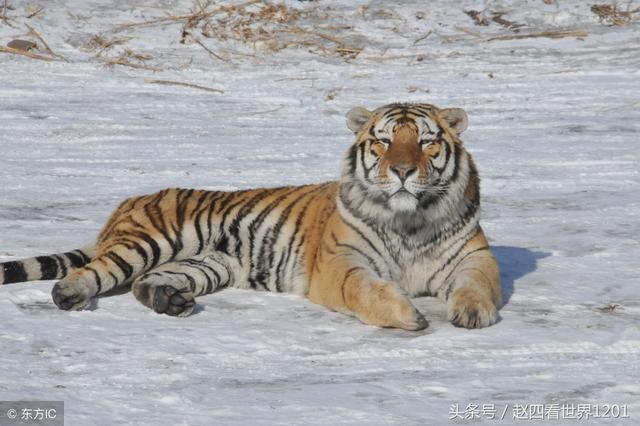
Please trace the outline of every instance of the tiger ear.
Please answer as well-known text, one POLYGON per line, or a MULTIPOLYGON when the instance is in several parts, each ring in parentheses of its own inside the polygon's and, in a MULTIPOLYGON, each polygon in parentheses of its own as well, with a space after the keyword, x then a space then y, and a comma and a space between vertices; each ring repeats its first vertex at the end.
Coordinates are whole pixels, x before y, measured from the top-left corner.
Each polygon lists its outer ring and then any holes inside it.
POLYGON ((441 116, 448 124, 451 129, 455 131, 458 135, 467 129, 468 123, 468 117, 465 111, 459 108, 449 108, 447 109, 443 109, 439 111, 441 116))
POLYGON ((355 133, 358 133, 369 120, 372 117, 373 113, 365 108, 361 107, 354 107, 347 113, 346 118, 348 128, 355 133))

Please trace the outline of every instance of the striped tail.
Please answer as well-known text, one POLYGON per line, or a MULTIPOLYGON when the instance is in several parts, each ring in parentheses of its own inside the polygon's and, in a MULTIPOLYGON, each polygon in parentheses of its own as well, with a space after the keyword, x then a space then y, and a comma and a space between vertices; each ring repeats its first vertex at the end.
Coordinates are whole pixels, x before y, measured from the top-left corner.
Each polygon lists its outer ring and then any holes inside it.
POLYGON ((64 253, 41 256, 3 263, 0 263, 0 285, 7 284, 39 280, 46 280, 61 279, 76 269, 81 267, 90 262, 95 253, 95 246, 92 244, 79 249, 64 253))

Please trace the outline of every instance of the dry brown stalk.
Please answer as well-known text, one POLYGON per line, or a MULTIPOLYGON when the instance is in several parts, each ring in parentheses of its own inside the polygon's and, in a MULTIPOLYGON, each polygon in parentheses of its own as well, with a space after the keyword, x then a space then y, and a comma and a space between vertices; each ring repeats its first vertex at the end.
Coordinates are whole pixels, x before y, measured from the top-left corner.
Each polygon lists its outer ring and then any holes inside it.
POLYGON ((262 2, 264 0, 248 0, 250 1, 231 6, 222 6, 210 12, 197 12, 186 15, 177 15, 153 19, 147 21, 123 24, 115 27, 110 32, 118 32, 132 28, 158 25, 171 23, 186 20, 199 20, 207 18, 223 12, 238 8, 242 8, 253 4, 262 2))
POLYGON ((155 84, 168 85, 174 85, 193 88, 217 93, 224 93, 224 90, 221 89, 211 88, 199 85, 188 83, 177 81, 167 80, 145 79, 145 83, 155 84))
POLYGON ((27 14, 26 18, 29 19, 30 19, 41 13, 44 9, 44 7, 38 7, 34 9, 33 8, 31 12, 27 14))
POLYGON ((66 62, 69 62, 66 58, 53 52, 52 50, 41 35, 37 32, 34 28, 27 24, 24 25, 29 29, 30 33, 38 39, 42 44, 46 50, 50 55, 58 58, 66 62))
POLYGON ((455 28, 460 31, 473 36, 477 38, 484 39, 485 37, 480 33, 471 29, 465 27, 457 26, 455 28))
POLYGON ((416 39, 413 43, 415 45, 424 40, 428 38, 433 32, 432 30, 429 30, 426 34, 416 39))
POLYGON ((525 34, 512 34, 495 36, 487 39, 486 41, 509 40, 519 39, 534 38, 553 38, 576 37, 584 37, 588 36, 588 32, 584 31, 574 30, 549 30, 545 31, 525 34))
POLYGON ((52 61, 56 59, 49 57, 32 53, 30 52, 17 49, 15 49, 8 47, 4 47, 0 46, 0 52, 9 53, 29 57, 33 59, 43 60, 48 61, 52 61))
POLYGON ((222 57, 211 50, 200 41, 201 40, 195 39, 195 42, 208 52, 210 55, 215 57, 216 58, 225 62, 229 62, 231 60, 230 59, 222 57))
POLYGON ((105 65, 108 66, 118 65, 125 66, 137 69, 142 69, 157 72, 162 70, 162 68, 153 67, 141 64, 137 64, 129 61, 123 57, 119 57, 104 61, 105 65))

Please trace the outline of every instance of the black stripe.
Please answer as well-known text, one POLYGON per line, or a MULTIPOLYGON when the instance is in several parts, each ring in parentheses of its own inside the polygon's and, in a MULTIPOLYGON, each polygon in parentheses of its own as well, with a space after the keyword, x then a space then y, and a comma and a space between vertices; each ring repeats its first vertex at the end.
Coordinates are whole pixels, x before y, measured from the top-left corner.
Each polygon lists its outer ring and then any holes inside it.
POLYGON ((99 275, 97 271, 91 267, 87 266, 84 269, 91 271, 94 274, 95 280, 97 287, 97 295, 101 294, 102 290, 102 280, 99 275))
POLYGON ((82 260, 85 265, 89 263, 91 260, 91 258, 81 250, 79 249, 74 251, 77 253, 80 257, 81 255, 82 260))
POLYGON ((226 235, 222 235, 216 243, 215 246, 215 250, 218 251, 222 252, 226 254, 229 254, 228 248, 229 244, 229 240, 227 236, 226 235))
MULTIPOLYGON (((287 265, 289 260, 291 251, 298 234, 307 210, 309 206, 315 198, 311 197, 305 204, 296 219, 294 229, 289 241, 289 243, 286 250, 282 252, 275 273, 275 284, 277 292, 281 292, 281 274, 280 272, 283 265, 287 265), (285 253, 286 255, 286 262, 285 259, 285 253)), ((269 271, 273 267, 273 263, 275 259, 275 252, 272 251, 269 260, 269 271)), ((321 190, 331 183, 326 183, 321 185, 312 192, 320 191, 321 190)), ((297 203, 298 200, 294 201, 297 203)))
POLYGON ((166 224, 164 223, 162 211, 160 209, 157 205, 146 205, 144 208, 145 213, 152 226, 160 233, 169 244, 172 250, 172 254, 171 258, 174 258, 177 253, 177 249, 174 241, 170 237, 166 229, 166 224))
POLYGON ((207 286, 204 294, 210 293, 214 289, 212 280, 209 274, 205 270, 205 269, 209 271, 213 274, 215 279, 218 284, 221 283, 221 277, 219 273, 215 269, 209 265, 203 262, 192 259, 186 259, 180 262, 182 263, 186 263, 202 272, 205 276, 207 280, 207 286))
POLYGON ((56 259, 58 263, 60 270, 61 276, 63 277, 67 276, 68 272, 66 263, 65 262, 66 257, 63 255, 52 255, 52 257, 56 259))
MULTIPOLYGON (((139 238, 144 241, 150 246, 152 253, 153 258, 150 267, 153 267, 157 265, 160 259, 161 253, 160 247, 155 239, 154 239, 143 230, 141 231, 130 231, 129 234, 135 237, 139 238)), ((138 222, 131 218, 130 221, 135 227, 141 229, 145 228, 138 222)))
POLYGON ((363 268, 355 266, 351 268, 347 271, 341 284, 341 292, 344 304, 348 309, 349 307, 346 302, 346 298, 345 296, 344 289, 347 281, 353 273, 363 268))
MULTIPOLYGON (((266 275, 264 279, 266 279, 273 266, 275 255, 275 245, 278 240, 282 228, 290 217, 291 212, 302 199, 315 193, 323 189, 326 184, 316 186, 309 191, 307 187, 299 188, 303 193, 290 202, 287 206, 281 213, 275 226, 267 233, 263 239, 258 256, 258 262, 257 269, 261 271, 266 275), (268 257, 265 250, 270 250, 268 257)), ((297 226, 291 238, 295 239, 299 226, 297 226)), ((276 275, 276 291, 280 291, 278 280, 276 275)), ((304 211, 313 198, 312 196, 305 206, 304 211)), ((261 281, 262 284, 266 286, 266 281, 261 281)), ((287 195, 292 195, 295 191, 293 191, 287 195)))
POLYGON ((354 144, 350 148, 348 152, 347 157, 349 160, 349 174, 351 175, 355 175, 356 170, 357 166, 357 153, 358 145, 354 144))
POLYGON ((27 281, 28 277, 26 272, 24 268, 23 262, 19 261, 13 261, 11 262, 3 263, 2 265, 4 269, 4 279, 3 284, 7 284, 27 281))
POLYGON ((76 269, 85 265, 86 264, 83 260, 82 257, 77 254, 73 252, 69 252, 64 254, 70 262, 72 266, 76 269))
POLYGON ((198 248, 196 253, 200 253, 204 247, 204 238, 200 223, 202 216, 206 211, 206 209, 200 209, 205 199, 211 194, 208 192, 203 192, 196 204, 193 211, 195 213, 194 218, 194 226, 198 240, 198 248))
POLYGON ((332 236, 337 247, 342 247, 347 248, 359 254, 365 258, 373 268, 378 277, 382 277, 382 274, 374 259, 370 256, 358 248, 350 244, 342 243, 338 242, 338 241, 333 233, 332 236))
POLYGON ((123 273, 125 277, 124 280, 125 280, 132 276, 133 272, 132 266, 121 257, 114 252, 109 252, 104 255, 114 262, 123 273))
POLYGON ((364 235, 365 234, 353 224, 345 218, 343 218, 344 223, 356 232, 380 257, 380 258, 384 260, 384 257, 369 238, 364 235))
POLYGON ((472 239, 477 233, 477 228, 475 228, 468 232, 469 233, 464 234, 449 245, 445 251, 446 251, 460 241, 464 240, 461 245, 455 253, 447 259, 447 261, 436 271, 432 274, 426 282, 426 288, 429 292, 429 287, 434 278, 448 266, 450 265, 452 261, 456 258, 465 247, 468 241, 472 239), (471 237, 468 236, 471 235, 471 237))
POLYGON ((146 251, 139 242, 132 240, 131 240, 127 238, 122 240, 121 244, 126 245, 124 246, 131 250, 135 250, 140 256, 142 258, 145 269, 147 266, 148 260, 148 255, 146 251))
POLYGON ((41 256, 34 259, 39 262, 41 271, 41 275, 40 279, 45 280, 49 280, 58 278, 57 273, 58 275, 58 264, 55 258, 48 256, 41 256))
MULTIPOLYGON (((298 191, 303 189, 299 187, 294 187, 280 195, 266 206, 257 217, 253 219, 248 228, 249 238, 249 257, 252 271, 256 271, 261 277, 257 282, 266 287, 266 279, 268 272, 264 270, 264 265, 265 257, 264 250, 267 248, 272 249, 275 242, 273 237, 276 232, 276 227, 278 232, 282 225, 281 220, 286 219, 286 214, 281 211, 278 225, 270 232, 266 233, 261 243, 257 259, 258 263, 254 266, 253 257, 256 243, 255 239, 255 235, 257 231, 268 216, 272 212, 291 195, 298 191)), ((294 201, 289 205, 295 204, 298 200, 306 195, 305 193, 294 201)), ((238 257, 241 254, 236 251, 238 257)))

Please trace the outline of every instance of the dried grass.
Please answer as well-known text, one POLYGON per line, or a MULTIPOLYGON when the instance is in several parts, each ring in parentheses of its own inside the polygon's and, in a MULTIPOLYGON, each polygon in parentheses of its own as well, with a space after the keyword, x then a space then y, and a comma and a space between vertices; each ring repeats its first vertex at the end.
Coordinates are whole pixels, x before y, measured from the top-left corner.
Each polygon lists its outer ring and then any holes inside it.
POLYGON ((629 24, 635 19, 634 15, 640 11, 640 7, 632 10, 629 3, 626 10, 620 10, 616 4, 596 4, 591 6, 591 11, 599 17, 601 21, 616 26, 623 26, 629 24))
POLYGON ((155 72, 164 70, 162 68, 151 66, 143 63, 143 62, 154 58, 150 54, 137 53, 127 48, 118 56, 113 58, 104 58, 103 61, 106 66, 120 65, 132 68, 153 71, 155 72))
POLYGON ((324 8, 315 8, 300 10, 289 7, 285 4, 269 3, 265 0, 250 0, 233 6, 219 6, 212 0, 194 0, 194 4, 190 13, 186 14, 166 16, 141 22, 124 23, 113 28, 111 32, 131 31, 143 27, 181 23, 180 43, 185 44, 196 43, 211 56, 219 60, 227 62, 231 60, 227 55, 220 54, 213 50, 204 39, 208 39, 250 47, 255 51, 277 52, 287 48, 304 48, 316 53, 341 56, 347 58, 355 58, 363 49, 335 36, 335 27, 316 25, 328 16, 324 8))
POLYGON ((598 308, 601 312, 606 313, 613 313, 618 312, 625 309, 620 304, 614 303, 608 303, 608 304, 602 307, 598 308))
MULTIPOLYGON (((133 28, 169 24, 182 21, 191 21, 196 22, 213 16, 213 15, 238 8, 243 8, 249 5, 261 2, 264 0, 248 0, 250 1, 233 6, 222 6, 212 11, 206 11, 198 4, 200 10, 190 14, 184 15, 176 15, 139 22, 128 23, 119 25, 115 27, 110 31, 114 32, 119 32, 133 28)), ((211 2, 207 2, 207 6, 213 3, 211 2)))
POLYGON ((524 27, 524 24, 520 24, 513 21, 508 20, 504 18, 505 12, 500 12, 490 11, 485 13, 483 10, 483 12, 474 10, 468 10, 463 12, 473 19, 474 23, 478 26, 488 26, 492 22, 496 23, 507 29, 517 32, 519 28, 524 27), (486 16, 491 15, 490 19, 486 16))

